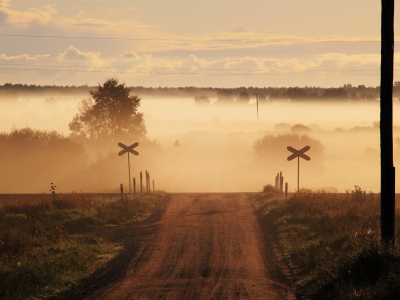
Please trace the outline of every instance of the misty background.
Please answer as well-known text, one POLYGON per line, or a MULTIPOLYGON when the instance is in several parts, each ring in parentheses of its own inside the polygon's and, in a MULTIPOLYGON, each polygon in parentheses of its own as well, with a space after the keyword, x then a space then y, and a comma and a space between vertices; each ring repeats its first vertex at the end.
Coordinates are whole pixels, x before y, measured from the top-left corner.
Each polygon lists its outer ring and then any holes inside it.
MULTIPOLYGON (((3 148, 1 193, 26 192, 47 192, 51 181, 62 191, 82 191, 86 192, 117 191, 121 182, 128 187, 127 156, 118 157, 119 148, 117 142, 128 144, 139 142, 137 149, 140 155, 136 157, 131 156, 131 174, 138 179, 140 171, 148 170, 155 181, 156 188, 172 192, 222 192, 257 191, 265 184, 273 183, 275 174, 281 170, 291 192, 297 190, 297 159, 289 162, 285 159, 291 154, 285 147, 301 148, 309 144, 295 143, 289 138, 278 143, 277 136, 306 135, 320 143, 320 148, 312 146, 307 154, 311 157, 310 161, 300 160, 300 188, 327 188, 334 187, 341 193, 355 185, 378 193, 380 187, 379 134, 379 102, 375 100, 367 101, 304 101, 297 103, 287 100, 276 100, 260 101, 258 122, 255 95, 249 94, 249 103, 239 104, 240 92, 231 96, 237 101, 224 106, 217 102, 217 92, 208 98, 209 102, 202 105, 189 96, 164 96, 138 95, 141 100, 138 111, 143 113, 147 134, 142 139, 122 140, 107 140, 100 142, 83 142, 75 139, 75 158, 70 159, 67 154, 54 147, 40 157, 35 149, 26 149, 22 144, 20 153, 14 152, 15 158, 10 160, 3 148), (255 147, 268 135, 271 139, 262 147, 255 147), (172 146, 177 139, 181 147, 172 146)), ((87 93, 61 93, 53 96, 31 93, 3 99, 0 104, 0 130, 5 134, 28 127, 33 130, 56 131, 61 140, 71 133, 67 126, 78 111, 79 101, 91 96, 87 93)), ((398 106, 394 105, 394 137, 400 136, 398 106)), ((399 141, 395 138, 395 164, 397 160, 399 141)))

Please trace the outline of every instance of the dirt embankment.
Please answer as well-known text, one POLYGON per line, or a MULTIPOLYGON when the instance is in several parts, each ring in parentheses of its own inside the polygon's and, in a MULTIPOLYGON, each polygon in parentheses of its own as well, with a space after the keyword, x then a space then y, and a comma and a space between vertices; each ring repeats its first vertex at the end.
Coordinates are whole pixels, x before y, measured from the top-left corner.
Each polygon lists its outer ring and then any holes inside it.
POLYGON ((132 224, 98 233, 107 239, 125 244, 124 250, 106 266, 84 281, 78 286, 51 299, 266 299, 297 299, 288 278, 288 272, 280 258, 279 251, 269 233, 261 229, 253 210, 248 194, 234 194, 172 194, 161 210, 142 224, 132 224))

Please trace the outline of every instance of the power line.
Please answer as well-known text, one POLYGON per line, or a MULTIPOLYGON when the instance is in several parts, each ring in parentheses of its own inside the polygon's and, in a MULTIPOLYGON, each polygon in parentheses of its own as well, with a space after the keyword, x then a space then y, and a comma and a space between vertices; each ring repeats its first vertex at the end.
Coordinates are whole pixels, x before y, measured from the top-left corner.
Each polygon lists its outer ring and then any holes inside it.
MULTIPOLYGON (((196 75, 219 76, 268 76, 291 77, 301 77, 305 76, 310 77, 363 77, 378 77, 381 75, 359 74, 344 75, 342 74, 307 74, 280 74, 262 73, 264 74, 256 73, 233 73, 229 74, 215 73, 204 73, 196 72, 190 73, 176 72, 172 73, 162 72, 151 72, 131 71, 124 72, 122 73, 135 74, 162 75, 196 75)), ((37 71, 60 72, 64 72, 87 73, 106 73, 109 71, 84 70, 66 70, 44 69, 32 68, 28 69, 18 68, 0 68, 2 70, 30 71, 37 71)), ((117 72, 109 72, 112 73, 119 73, 117 72)))
MULTIPOLYGON (((105 69, 131 69, 133 68, 141 70, 178 70, 197 71, 190 68, 176 68, 172 67, 168 68, 167 67, 163 68, 141 67, 104 67, 84 65, 78 66, 80 65, 67 65, 45 64, 32 64, 10 63, 2 63, 0 66, 32 66, 49 67, 53 67, 68 68, 66 67, 75 68, 82 68, 105 69)), ((348 69, 338 70, 332 69, 312 70, 308 69, 288 70, 257 70, 241 68, 239 69, 236 68, 232 69, 210 68, 204 68, 196 70, 200 71, 204 70, 209 71, 242 71, 265 72, 378 72, 380 69, 370 70, 364 70, 348 69)))
POLYGON ((12 37, 35 38, 40 38, 63 39, 79 39, 102 40, 116 40, 139 41, 164 41, 197 42, 241 42, 264 43, 286 43, 291 42, 295 43, 302 42, 312 43, 325 42, 347 42, 351 43, 360 42, 380 42, 380 40, 316 40, 305 40, 301 39, 293 40, 279 40, 253 39, 249 38, 241 39, 195 39, 173 38, 137 38, 115 37, 103 37, 81 36, 69 36, 53 35, 49 36, 45 35, 37 35, 15 34, 0 34, 0 36, 5 37, 12 37))

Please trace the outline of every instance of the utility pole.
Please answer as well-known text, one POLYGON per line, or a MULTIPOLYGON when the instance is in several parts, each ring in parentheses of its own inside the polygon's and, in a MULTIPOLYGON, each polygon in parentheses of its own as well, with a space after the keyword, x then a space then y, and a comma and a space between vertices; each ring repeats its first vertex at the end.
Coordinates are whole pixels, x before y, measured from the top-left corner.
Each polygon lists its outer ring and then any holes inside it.
POLYGON ((259 119, 258 106, 258 95, 261 93, 257 93, 253 95, 256 95, 256 99, 257 109, 257 120, 259 123, 259 119))
POLYGON ((394 35, 394 0, 381 0, 382 9, 381 20, 381 75, 380 98, 380 130, 381 152, 381 237, 382 241, 394 244, 395 240, 395 170, 393 164, 393 91, 394 35))

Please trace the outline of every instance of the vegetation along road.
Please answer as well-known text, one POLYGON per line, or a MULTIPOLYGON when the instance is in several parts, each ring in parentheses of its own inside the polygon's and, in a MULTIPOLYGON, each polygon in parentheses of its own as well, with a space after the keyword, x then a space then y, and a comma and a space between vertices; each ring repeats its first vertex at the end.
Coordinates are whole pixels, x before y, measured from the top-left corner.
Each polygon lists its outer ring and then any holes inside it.
POLYGON ((78 286, 55 297, 52 299, 270 299, 297 299, 289 278, 289 272, 282 261, 282 257, 272 235, 260 225, 255 214, 251 198, 255 194, 243 193, 217 194, 194 194, 172 194, 168 196, 159 212, 140 224, 133 224, 115 227, 99 234, 112 241, 124 243, 124 250, 106 266, 96 272, 78 286))

